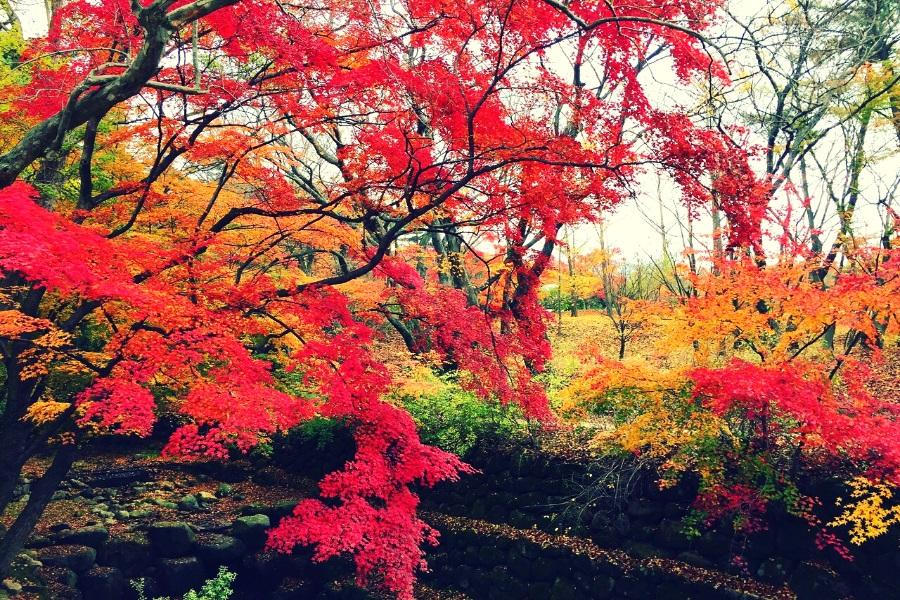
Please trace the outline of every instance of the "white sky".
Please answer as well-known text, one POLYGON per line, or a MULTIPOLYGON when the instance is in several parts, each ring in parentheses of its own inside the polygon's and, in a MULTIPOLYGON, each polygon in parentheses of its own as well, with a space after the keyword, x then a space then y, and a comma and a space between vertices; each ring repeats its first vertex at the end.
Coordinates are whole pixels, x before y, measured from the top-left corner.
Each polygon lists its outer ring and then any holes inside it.
POLYGON ((44 0, 11 0, 11 4, 19 19, 22 26, 24 36, 27 38, 40 36, 44 34, 48 27, 46 10, 44 0))

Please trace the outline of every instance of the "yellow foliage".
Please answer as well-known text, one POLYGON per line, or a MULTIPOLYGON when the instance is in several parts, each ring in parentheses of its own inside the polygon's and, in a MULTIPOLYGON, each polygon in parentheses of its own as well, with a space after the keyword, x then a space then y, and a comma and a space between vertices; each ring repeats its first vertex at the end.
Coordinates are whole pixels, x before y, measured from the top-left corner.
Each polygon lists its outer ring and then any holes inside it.
POLYGON ((26 414, 21 418, 25 421, 29 421, 38 426, 52 422, 61 416, 72 405, 68 403, 53 400, 42 400, 35 403, 28 407, 26 414))
POLYGON ((843 507, 843 513, 828 524, 833 527, 849 526, 850 539, 852 543, 859 545, 866 541, 882 535, 889 529, 891 525, 900 524, 900 504, 885 506, 894 497, 894 488, 888 484, 874 482, 864 477, 856 477, 847 483, 851 489, 849 501, 845 502, 839 498, 837 503, 843 507))
POLYGON ((596 405, 610 394, 614 394, 617 409, 624 411, 634 410, 637 415, 613 431, 599 433, 594 440, 594 445, 600 448, 613 445, 626 451, 665 461, 665 468, 681 471, 692 465, 682 464, 675 451, 702 438, 717 437, 727 439, 731 437, 723 421, 706 413, 693 412, 680 394, 687 381, 682 369, 660 369, 642 358, 619 361, 600 359, 590 372, 563 391, 564 405, 571 411, 585 405, 596 405))
POLYGON ((46 320, 32 317, 16 310, 0 310, 0 337, 12 338, 16 338, 24 334, 52 328, 52 323, 46 320))

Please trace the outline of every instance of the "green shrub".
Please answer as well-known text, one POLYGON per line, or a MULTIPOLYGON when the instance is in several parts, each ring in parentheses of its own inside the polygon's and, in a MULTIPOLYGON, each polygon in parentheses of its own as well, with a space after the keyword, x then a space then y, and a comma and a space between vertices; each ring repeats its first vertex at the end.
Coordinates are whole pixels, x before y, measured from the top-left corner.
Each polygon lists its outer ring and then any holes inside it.
MULTIPOLYGON (((190 590, 183 596, 183 600, 227 600, 233 593, 233 584, 237 576, 236 574, 230 571, 225 566, 220 566, 217 575, 213 578, 206 581, 198 592, 194 590, 190 590)), ((148 600, 145 594, 144 587, 144 581, 142 577, 141 579, 131 580, 130 585, 136 592, 139 600, 148 600)), ((168 597, 158 597, 152 600, 172 600, 168 597)))
POLYGON ((469 452, 479 441, 491 441, 508 440, 522 435, 527 428, 519 407, 504 406, 492 401, 481 399, 449 381, 443 389, 435 393, 403 397, 401 401, 417 423, 421 439, 427 443, 462 456, 469 452))

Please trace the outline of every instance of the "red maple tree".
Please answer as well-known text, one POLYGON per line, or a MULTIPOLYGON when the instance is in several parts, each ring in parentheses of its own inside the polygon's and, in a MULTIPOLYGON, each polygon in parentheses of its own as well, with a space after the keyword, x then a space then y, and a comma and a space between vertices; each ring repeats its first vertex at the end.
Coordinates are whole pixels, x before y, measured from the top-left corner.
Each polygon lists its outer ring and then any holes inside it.
POLYGON ((377 573, 388 589, 407 598, 434 531, 418 518, 414 484, 431 485, 468 469, 457 457, 420 443, 410 415, 383 399, 392 382, 371 343, 384 327, 393 325, 413 352, 434 351, 480 395, 519 404, 531 418, 551 419, 542 387, 533 380, 550 354, 535 290, 563 226, 589 220, 628 197, 637 173, 655 165, 673 171, 690 206, 716 192, 730 220, 733 247, 758 248, 763 186, 753 176, 741 151, 684 116, 652 105, 639 78, 647 57, 667 48, 680 78, 725 75, 705 51, 703 34, 717 3, 643 0, 615 9, 611 4, 544 0, 456 0, 383 6, 365 2, 321 2, 298 6, 264 0, 75 1, 56 12, 49 35, 31 42, 18 60, 25 76, 0 91, 5 128, 19 133, 0 147, 0 344, 5 372, 0 442, 0 511, 8 504, 23 464, 38 451, 51 448, 56 458, 0 546, 0 572, 4 572, 85 439, 100 432, 147 435, 164 405, 183 421, 165 449, 173 455, 226 458, 316 415, 345 419, 355 430, 356 457, 320 483, 323 501, 306 500, 270 535, 269 546, 289 552, 296 544, 315 544, 318 559, 351 552, 362 581, 377 573), (431 259, 451 269, 420 268, 404 251, 424 239, 431 259), (460 246, 480 238, 475 264, 459 264, 460 246), (715 170, 714 190, 698 184, 715 170), (588 66, 600 75, 588 84, 588 66))

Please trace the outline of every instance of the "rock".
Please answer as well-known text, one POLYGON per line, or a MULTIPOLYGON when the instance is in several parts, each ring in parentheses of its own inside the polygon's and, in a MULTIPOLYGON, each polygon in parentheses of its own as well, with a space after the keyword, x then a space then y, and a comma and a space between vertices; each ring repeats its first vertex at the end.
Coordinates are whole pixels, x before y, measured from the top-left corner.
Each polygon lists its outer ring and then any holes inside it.
POLYGON ((201 491, 196 494, 197 501, 208 504, 218 501, 218 497, 214 494, 210 492, 206 491, 201 491))
POLYGON ((836 573, 821 565, 810 562, 801 562, 794 571, 789 580, 790 587, 797 595, 798 600, 835 600, 849 596, 849 591, 838 579, 836 573))
POLYGON ((177 504, 173 502, 166 500, 158 498, 152 498, 150 501, 154 504, 163 508, 172 509, 177 509, 177 504))
POLYGON ((64 490, 56 490, 51 497, 51 501, 55 501, 68 499, 70 497, 70 493, 64 490))
POLYGON ((15 557, 13 564, 16 568, 23 569, 34 569, 43 566, 43 563, 31 555, 34 554, 34 551, 27 551, 19 554, 15 557))
POLYGON ((158 600, 156 599, 165 600, 165 592, 157 574, 157 569, 154 567, 152 572, 153 576, 143 575, 128 580, 128 585, 129 589, 123 597, 127 600, 158 600), (138 590, 139 588, 143 593, 139 595, 138 590))
POLYGON ((603 531, 608 529, 611 525, 608 516, 602 512, 596 512, 591 518, 589 524, 591 531, 603 531))
POLYGON ((74 544, 90 546, 96 549, 109 538, 109 531, 104 527, 100 525, 96 525, 60 532, 57 537, 58 541, 64 544, 74 544))
POLYGON ((631 555, 639 559, 656 558, 662 556, 663 552, 659 549, 649 544, 641 542, 627 542, 624 549, 631 555))
POLYGON ((246 545, 239 539, 226 535, 211 533, 203 533, 198 536, 195 546, 198 556, 208 565, 214 565, 231 564, 237 562, 247 551, 246 545))
POLYGON ((531 579, 535 581, 545 581, 552 582, 559 572, 559 564, 551 559, 540 557, 532 563, 531 579))
POLYGON ((103 544, 99 550, 98 561, 101 565, 115 567, 130 577, 140 574, 152 562, 150 540, 146 534, 137 532, 125 535, 112 537, 103 544))
POLYGON ((113 567, 95 566, 78 578, 78 586, 86 598, 93 600, 117 600, 123 597, 127 586, 125 578, 120 570, 113 567))
POLYGON ((165 480, 161 480, 157 482, 156 487, 161 490, 166 491, 173 491, 175 488, 175 483, 171 481, 165 480))
POLYGON ((71 526, 67 523, 58 523, 53 525, 49 527, 50 532, 56 533, 67 530, 71 529, 71 526))
POLYGON ((28 539, 27 544, 27 548, 42 548, 54 545, 54 542, 50 537, 39 535, 34 535, 28 539))
POLYGON ((714 531, 707 531, 694 541, 694 545, 699 552, 708 558, 717 559, 727 555, 730 551, 732 540, 726 535, 720 532, 714 531))
POLYGON ((686 551, 678 554, 676 558, 683 562, 693 566, 712 569, 716 565, 699 554, 692 552, 686 551))
POLYGON ((17 594, 23 591, 23 585, 16 580, 12 578, 4 579, 2 583, 5 589, 13 593, 13 594, 17 594))
MULTIPOLYGON (((778 525, 775 535, 775 546, 777 550, 775 554, 795 559, 802 559, 817 555, 808 524, 800 519, 791 518, 778 525)), ((764 552, 761 556, 767 556, 764 552)))
POLYGON ((312 598, 316 596, 315 589, 312 583, 303 579, 290 577, 281 582, 278 588, 271 593, 270 600, 296 600, 302 598, 312 598))
POLYGON ((97 554, 96 550, 92 547, 80 545, 56 545, 46 547, 39 550, 38 554, 38 558, 44 565, 66 567, 79 574, 87 571, 94 564, 97 554))
POLYGON ((679 551, 688 549, 691 543, 690 539, 685 535, 680 522, 669 520, 664 520, 660 523, 659 530, 654 539, 655 543, 662 547, 679 551))
POLYGON ((631 521, 627 514, 619 513, 613 518, 612 523, 614 531, 621 536, 627 536, 631 529, 631 521))
POLYGON ((760 579, 769 583, 778 584, 785 582, 788 569, 784 559, 779 559, 774 557, 770 557, 762 562, 759 566, 756 573, 760 579))
POLYGON ((129 485, 138 481, 150 479, 150 472, 142 468, 122 468, 109 470, 88 482, 88 485, 95 487, 117 487, 129 485))
POLYGON ((650 523, 656 523, 661 519, 663 510, 659 503, 643 498, 638 498, 628 503, 627 510, 628 515, 636 519, 650 523))
POLYGON ((178 509, 185 511, 195 511, 200 509, 197 497, 189 494, 184 496, 178 501, 177 505, 178 509))
POLYGON ((495 546, 491 545, 485 545, 480 548, 478 552, 478 562, 485 567, 491 567, 503 564, 506 558, 506 554, 501 550, 495 546))
POLYGON ((557 578, 554 582, 549 595, 550 600, 578 600, 581 596, 575 586, 571 581, 561 578, 557 578))
POLYGON ((181 595, 190 589, 200 587, 205 579, 205 572, 202 564, 195 555, 186 557, 162 559, 159 563, 158 572, 165 593, 172 595, 181 595))
POLYGON ((233 492, 233 488, 230 484, 222 482, 218 486, 215 493, 219 497, 225 497, 230 496, 233 492))
POLYGON ((228 461, 226 462, 214 461, 203 463, 197 463, 197 468, 206 476, 215 480, 230 483, 236 483, 246 481, 250 478, 250 471, 247 465, 242 465, 237 461, 228 461))
POLYGON ((271 522, 276 523, 286 516, 292 515, 295 508, 300 500, 285 500, 277 503, 263 512, 270 517, 271 522))
POLYGON ((269 517, 263 514, 257 514, 240 517, 233 522, 232 527, 232 533, 243 541, 250 547, 254 549, 262 546, 266 539, 266 531, 271 525, 269 517))
POLYGON ((46 582, 55 582, 67 587, 75 587, 79 576, 69 568, 56 566, 44 566, 39 569, 39 577, 46 582))
MULTIPOLYGON (((278 581, 287 575, 296 573, 293 568, 293 564, 288 556, 274 552, 261 552, 246 555, 241 562, 241 571, 247 575, 248 579, 259 583, 257 592, 260 597, 265 597, 261 590, 265 588, 270 589, 277 585, 278 581)), ((322 572, 323 579, 328 576, 329 565, 324 563, 322 572)))
POLYGON ((163 557, 176 557, 186 555, 191 549, 195 540, 194 530, 185 522, 169 522, 163 521, 149 526, 147 531, 153 548, 163 557))

